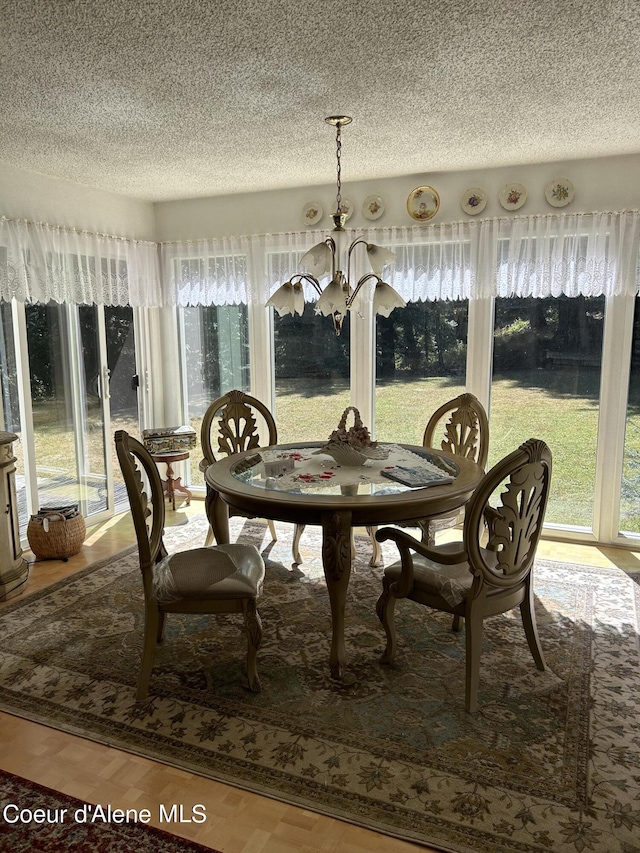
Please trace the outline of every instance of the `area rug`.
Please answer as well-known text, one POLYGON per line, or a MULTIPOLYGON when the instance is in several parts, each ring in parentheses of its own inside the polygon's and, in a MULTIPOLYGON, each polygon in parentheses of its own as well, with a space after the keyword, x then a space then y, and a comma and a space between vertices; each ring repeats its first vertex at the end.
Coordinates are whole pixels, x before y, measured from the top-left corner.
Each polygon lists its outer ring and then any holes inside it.
MULTIPOLYGON (((135 705, 134 692, 140 656, 143 617, 141 585, 135 550, 86 570, 0 610, 0 706, 3 710, 381 832, 449 851, 485 853, 552 851, 640 852, 640 668, 638 638, 640 588, 620 570, 595 568, 538 560, 535 577, 536 609, 548 670, 541 674, 532 662, 517 611, 486 620, 477 714, 464 711, 464 633, 451 632, 450 618, 406 601, 397 605, 398 661, 391 667, 379 664, 384 635, 375 613, 382 569, 368 568, 370 542, 358 536, 347 605, 346 634, 349 669, 357 676, 355 685, 344 688, 329 678, 329 605, 321 567, 319 530, 307 527, 302 542, 303 564, 291 566, 292 526, 278 525, 278 541, 272 544, 265 524, 234 518, 233 536, 260 547, 268 567, 260 608, 265 634, 257 662, 264 691, 254 695, 244 688, 245 641, 237 617, 169 617, 165 642, 158 648, 148 703, 135 705)), ((203 544, 206 521, 200 516, 166 532, 170 551, 203 544)), ((395 559, 394 547, 385 542, 384 561, 395 559)))
POLYGON ((86 804, 81 801, 7 772, 0 770, 0 850, 15 853, 104 853, 219 853, 194 842, 179 838, 145 823, 147 815, 137 815, 142 820, 134 822, 134 815, 125 816, 129 821, 120 823, 125 817, 116 814, 116 820, 94 820, 92 814, 87 817, 86 804))

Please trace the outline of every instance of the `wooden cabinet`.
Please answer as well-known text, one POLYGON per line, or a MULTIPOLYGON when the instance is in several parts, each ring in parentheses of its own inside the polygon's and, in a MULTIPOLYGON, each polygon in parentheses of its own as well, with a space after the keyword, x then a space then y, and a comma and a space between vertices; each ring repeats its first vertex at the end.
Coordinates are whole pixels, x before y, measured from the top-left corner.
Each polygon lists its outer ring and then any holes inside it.
POLYGON ((20 542, 17 500, 15 482, 15 457, 13 453, 13 443, 18 437, 12 433, 0 431, 0 600, 5 600, 21 593, 28 576, 28 566, 23 557, 20 542))

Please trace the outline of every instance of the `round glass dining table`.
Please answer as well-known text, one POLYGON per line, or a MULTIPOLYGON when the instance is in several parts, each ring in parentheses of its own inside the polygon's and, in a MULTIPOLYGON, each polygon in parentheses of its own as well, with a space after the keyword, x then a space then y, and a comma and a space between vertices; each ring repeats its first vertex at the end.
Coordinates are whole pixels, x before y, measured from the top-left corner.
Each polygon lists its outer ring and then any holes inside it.
POLYGON ((330 456, 320 452, 322 442, 280 445, 250 450, 223 458, 205 469, 205 480, 207 485, 206 512, 217 542, 221 544, 229 544, 229 506, 249 516, 323 527, 322 562, 330 601, 332 636, 329 664, 332 677, 347 683, 351 680, 346 670, 345 625, 345 607, 351 568, 351 531, 353 527, 373 527, 385 524, 418 522, 463 507, 483 476, 483 470, 471 460, 438 450, 406 445, 378 445, 384 453, 389 452, 389 458, 368 461, 358 466, 339 466, 330 456), (440 469, 447 478, 441 485, 410 486, 389 478, 393 471, 419 468, 422 464, 440 469))

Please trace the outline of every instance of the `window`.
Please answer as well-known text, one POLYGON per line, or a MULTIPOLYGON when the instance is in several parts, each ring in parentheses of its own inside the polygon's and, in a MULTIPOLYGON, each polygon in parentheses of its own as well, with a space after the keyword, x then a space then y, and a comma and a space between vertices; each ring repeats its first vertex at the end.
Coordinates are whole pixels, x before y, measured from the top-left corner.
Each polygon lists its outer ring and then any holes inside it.
POLYGON ((573 298, 497 298, 495 302, 493 369, 490 416, 490 466, 531 437, 542 438, 553 452, 553 480, 545 522, 592 529, 602 347, 605 305, 604 297, 587 298, 579 296, 573 298))
POLYGON ((622 533, 640 533, 640 298, 636 297, 635 305, 633 335, 626 420, 622 479, 621 488, 619 528, 622 533))
POLYGON ((182 359, 183 404, 186 420, 196 431, 198 437, 203 416, 210 403, 222 395, 233 389, 250 392, 250 381, 247 305, 205 306, 180 308, 180 330, 182 359))
POLYGON ((377 440, 421 444, 425 427, 430 415, 444 402, 464 392, 465 384, 468 310, 468 301, 411 302, 403 309, 393 311, 388 318, 378 317, 376 329, 376 436, 377 440))
POLYGON ((28 521, 24 459, 24 449, 20 440, 22 432, 18 391, 18 376, 14 338, 12 304, 0 299, 0 412, 2 416, 2 430, 16 434, 19 440, 13 443, 12 451, 16 459, 16 485, 19 525, 24 530, 28 521))
POLYGON ((274 312, 274 336, 276 419, 279 441, 283 443, 317 440, 328 436, 336 426, 341 413, 350 403, 350 315, 345 318, 340 336, 336 336, 330 318, 315 314, 308 305, 303 315, 278 317, 274 312))
MULTIPOLYGON (((273 310, 273 341, 275 397, 275 416, 280 443, 315 441, 327 437, 336 426, 340 415, 350 402, 350 314, 345 317, 340 336, 336 335, 330 318, 315 314, 312 300, 317 299, 317 294, 311 285, 304 284, 305 308, 303 315, 286 315, 281 317, 273 310)), ((302 250, 293 249, 268 252, 268 280, 279 286, 301 269, 302 250)))

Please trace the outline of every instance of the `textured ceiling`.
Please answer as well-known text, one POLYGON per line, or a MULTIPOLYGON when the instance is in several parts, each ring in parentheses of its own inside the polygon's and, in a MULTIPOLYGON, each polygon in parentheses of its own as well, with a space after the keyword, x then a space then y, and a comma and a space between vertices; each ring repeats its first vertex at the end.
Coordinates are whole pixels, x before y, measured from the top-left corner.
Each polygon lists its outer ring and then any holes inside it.
POLYGON ((0 162, 151 201, 334 182, 334 131, 322 121, 326 115, 344 112, 355 119, 343 132, 343 181, 640 152, 640 2, 636 0, 415 0, 371 0, 362 3, 328 0, 120 0, 0 0, 0 162))

